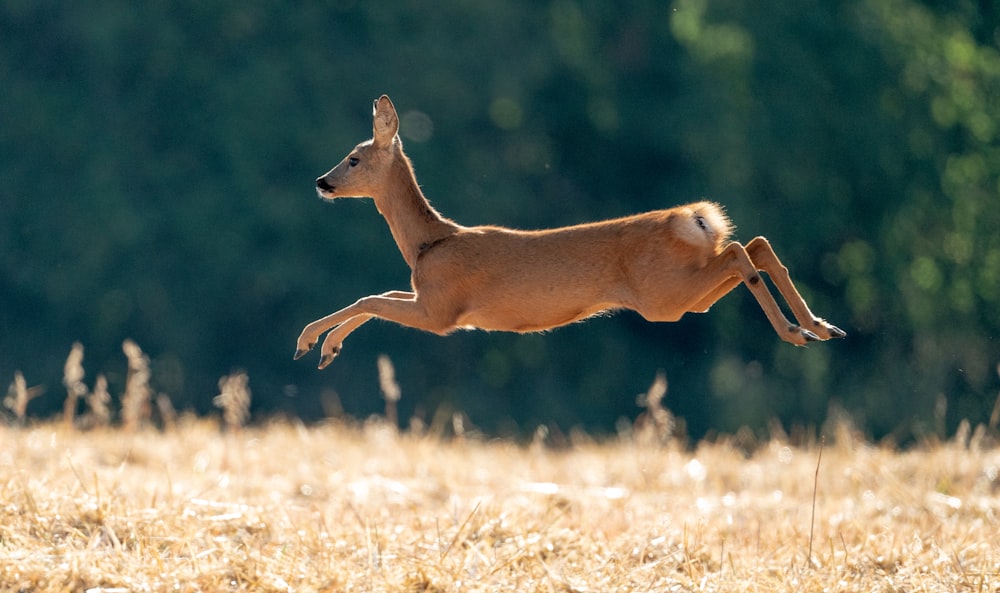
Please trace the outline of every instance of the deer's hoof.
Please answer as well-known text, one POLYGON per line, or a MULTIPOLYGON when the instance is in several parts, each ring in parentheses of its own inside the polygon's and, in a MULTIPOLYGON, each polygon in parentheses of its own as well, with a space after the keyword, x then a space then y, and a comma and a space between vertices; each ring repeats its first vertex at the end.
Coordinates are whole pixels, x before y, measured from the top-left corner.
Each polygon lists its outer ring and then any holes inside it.
POLYGON ((843 338, 847 336, 846 332, 824 320, 816 318, 813 321, 814 330, 823 340, 837 338, 843 338))
POLYGON ((808 330, 800 329, 800 333, 806 342, 821 341, 822 339, 816 334, 808 330))
POLYGON ((295 354, 293 359, 298 360, 312 349, 316 345, 316 341, 308 342, 303 343, 302 338, 300 337, 295 354))
POLYGON ((326 368, 334 359, 340 351, 340 347, 335 347, 330 352, 322 354, 318 368, 320 370, 326 368))

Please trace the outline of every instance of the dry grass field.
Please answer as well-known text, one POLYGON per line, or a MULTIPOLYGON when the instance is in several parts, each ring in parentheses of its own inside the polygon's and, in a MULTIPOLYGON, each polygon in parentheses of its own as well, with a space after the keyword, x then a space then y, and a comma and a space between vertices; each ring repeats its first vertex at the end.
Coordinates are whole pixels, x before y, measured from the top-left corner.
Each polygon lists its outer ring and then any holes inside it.
POLYGON ((600 443, 580 436, 561 449, 473 438, 442 438, 397 432, 378 422, 355 426, 337 422, 311 427, 283 421, 226 433, 214 421, 183 419, 171 430, 100 428, 82 432, 58 423, 0 427, 0 590, 41 592, 212 591, 521 591, 566 592, 679 591, 1000 591, 1000 452, 965 430, 954 440, 901 451, 861 442, 846 429, 825 445, 791 446, 780 437, 758 444, 750 454, 724 438, 690 447, 632 432, 600 443))

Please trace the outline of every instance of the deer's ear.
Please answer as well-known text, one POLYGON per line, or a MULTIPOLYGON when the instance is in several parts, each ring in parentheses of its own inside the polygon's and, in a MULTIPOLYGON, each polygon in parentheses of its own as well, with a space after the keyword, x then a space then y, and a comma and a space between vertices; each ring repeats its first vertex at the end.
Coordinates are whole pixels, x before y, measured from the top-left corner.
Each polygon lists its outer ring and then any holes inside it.
POLYGON ((373 111, 373 139, 375 145, 384 146, 391 144, 398 131, 399 121, 394 107, 388 96, 382 95, 379 99, 375 100, 373 111))

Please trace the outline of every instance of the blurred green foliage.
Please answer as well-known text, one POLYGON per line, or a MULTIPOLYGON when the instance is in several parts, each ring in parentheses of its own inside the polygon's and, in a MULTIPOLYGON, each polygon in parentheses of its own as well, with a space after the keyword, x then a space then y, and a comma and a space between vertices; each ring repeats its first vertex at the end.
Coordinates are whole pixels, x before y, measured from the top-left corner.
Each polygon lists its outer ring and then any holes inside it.
POLYGON ((537 422, 602 431, 639 412, 635 400, 662 367, 671 381, 666 405, 686 418, 692 434, 781 422, 821 424, 832 401, 846 407, 873 436, 922 434, 965 418, 985 422, 997 394, 1000 326, 1000 6, 992 1, 869 0, 748 3, 731 0, 638 1, 623 5, 593 1, 398 3, 159 2, 7 0, 0 13, 0 379, 18 369, 51 391, 32 406, 58 408, 61 364, 73 341, 85 343, 87 373, 105 372, 119 392, 124 378, 123 338, 134 338, 153 359, 153 383, 179 406, 208 411, 219 375, 246 368, 258 410, 317 417, 334 391, 348 413, 361 416, 378 410, 376 354, 393 358, 403 390, 400 415, 458 408, 491 432, 530 430, 537 422), (315 357, 292 363, 293 342, 304 324, 370 293, 407 287, 409 273, 370 201, 321 203, 312 182, 370 133, 370 100, 382 93, 391 94, 402 116, 402 134, 426 194, 444 214, 464 223, 536 228, 606 218, 707 197, 726 204, 742 241, 763 233, 772 241, 814 311, 850 332, 846 340, 797 349, 778 340, 747 290, 739 288, 705 315, 690 315, 676 324, 650 324, 627 312, 535 336, 462 332, 446 339, 376 322, 355 333, 329 371, 314 371, 315 357))

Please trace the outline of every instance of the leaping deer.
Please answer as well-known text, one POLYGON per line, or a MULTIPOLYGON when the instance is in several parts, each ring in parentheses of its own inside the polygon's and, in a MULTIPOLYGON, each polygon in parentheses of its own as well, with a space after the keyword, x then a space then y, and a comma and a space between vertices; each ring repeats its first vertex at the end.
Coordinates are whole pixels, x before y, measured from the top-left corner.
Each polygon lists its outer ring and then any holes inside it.
POLYGON ((632 309, 650 321, 676 321, 687 312, 704 312, 741 282, 747 284, 780 338, 795 345, 845 336, 845 332, 814 315, 795 288, 787 271, 764 237, 756 237, 745 246, 729 239, 733 227, 719 205, 705 201, 615 219, 547 230, 525 231, 493 226, 464 227, 440 215, 424 197, 398 134, 399 120, 392 102, 385 94, 374 102, 373 138, 356 146, 338 165, 315 181, 320 198, 371 197, 387 223, 402 255, 412 271, 412 291, 392 291, 359 299, 353 304, 307 325, 297 340, 296 360, 314 347, 320 335, 329 330, 321 348, 320 370, 331 363, 349 334, 374 317, 443 335, 460 328, 521 332, 540 331, 568 324, 611 309, 632 309), (789 323, 757 271, 766 272, 786 300, 798 324, 789 323))

